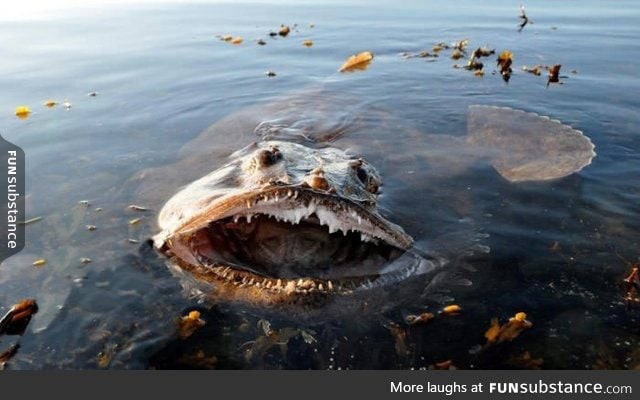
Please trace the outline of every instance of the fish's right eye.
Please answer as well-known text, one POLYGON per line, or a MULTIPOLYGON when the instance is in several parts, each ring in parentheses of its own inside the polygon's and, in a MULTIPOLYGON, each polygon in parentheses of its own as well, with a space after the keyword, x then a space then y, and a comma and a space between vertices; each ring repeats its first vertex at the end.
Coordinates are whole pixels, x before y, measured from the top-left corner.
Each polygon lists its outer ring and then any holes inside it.
POLYGON ((260 167, 268 167, 274 164, 279 161, 282 157, 282 155, 277 147, 272 147, 274 148, 261 150, 257 153, 256 158, 257 162, 260 167))

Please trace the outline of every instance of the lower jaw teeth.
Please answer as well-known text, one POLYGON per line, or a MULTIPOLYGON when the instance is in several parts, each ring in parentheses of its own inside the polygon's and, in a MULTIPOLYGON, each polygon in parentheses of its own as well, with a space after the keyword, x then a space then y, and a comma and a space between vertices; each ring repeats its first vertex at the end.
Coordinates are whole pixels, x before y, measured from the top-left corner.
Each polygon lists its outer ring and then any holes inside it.
POLYGON ((288 280, 263 278, 262 280, 256 280, 256 278, 244 275, 241 280, 238 274, 243 273, 235 271, 229 267, 212 267, 212 271, 232 284, 241 288, 254 287, 263 290, 268 290, 274 293, 284 293, 288 295, 295 293, 300 294, 325 293, 348 294, 360 290, 371 290, 407 278, 411 275, 413 268, 379 276, 375 278, 364 278, 350 279, 339 282, 334 282, 330 280, 320 281, 309 279, 288 280))

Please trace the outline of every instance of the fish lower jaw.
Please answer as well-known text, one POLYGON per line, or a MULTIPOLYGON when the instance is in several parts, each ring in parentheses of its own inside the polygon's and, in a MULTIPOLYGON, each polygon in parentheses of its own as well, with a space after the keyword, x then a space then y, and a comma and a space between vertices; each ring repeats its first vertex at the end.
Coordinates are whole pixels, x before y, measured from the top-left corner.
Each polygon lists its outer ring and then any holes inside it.
POLYGON ((368 276, 345 278, 333 280, 308 277, 294 279, 274 278, 264 277, 243 271, 239 271, 229 266, 217 266, 211 265, 203 266, 209 273, 214 275, 219 280, 226 281, 226 284, 235 286, 239 289, 256 289, 286 296, 319 294, 332 295, 350 295, 361 290, 370 290, 386 286, 393 283, 402 281, 418 273, 419 266, 415 264, 393 272, 375 276, 368 276))

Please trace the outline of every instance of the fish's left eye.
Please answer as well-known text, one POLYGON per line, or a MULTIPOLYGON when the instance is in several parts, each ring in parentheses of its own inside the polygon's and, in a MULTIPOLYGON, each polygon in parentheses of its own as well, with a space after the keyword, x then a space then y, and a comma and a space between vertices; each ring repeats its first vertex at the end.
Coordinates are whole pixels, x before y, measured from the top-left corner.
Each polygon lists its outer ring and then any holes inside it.
POLYGON ((364 184, 366 185, 368 182, 368 175, 365 169, 361 168, 358 168, 356 171, 357 176, 360 181, 364 184))

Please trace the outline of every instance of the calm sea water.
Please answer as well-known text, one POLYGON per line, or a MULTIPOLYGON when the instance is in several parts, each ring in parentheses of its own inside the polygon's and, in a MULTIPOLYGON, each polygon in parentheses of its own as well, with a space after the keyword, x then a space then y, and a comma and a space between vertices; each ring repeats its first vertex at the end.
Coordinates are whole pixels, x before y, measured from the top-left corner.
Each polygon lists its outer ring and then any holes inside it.
MULTIPOLYGON (((24 297, 35 297, 41 307, 23 338, 2 337, 1 348, 19 340, 22 348, 7 366, 13 369, 80 368, 423 368, 449 359, 457 368, 640 368, 640 303, 626 309, 622 281, 639 258, 640 206, 639 108, 640 78, 637 67, 640 8, 634 0, 565 2, 539 1, 526 6, 532 24, 517 32, 520 1, 485 2, 376 2, 170 3, 60 8, 29 19, 0 18, 0 131, 4 137, 22 147, 27 155, 27 215, 44 219, 27 227, 27 247, 0 265, 0 311, 24 297), (216 120, 251 106, 277 101, 288 95, 319 91, 347 94, 340 100, 326 96, 336 115, 322 115, 324 125, 349 125, 363 119, 371 137, 357 147, 365 155, 381 143, 393 143, 388 157, 377 159, 386 184, 381 200, 386 215, 416 237, 456 253, 456 240, 437 239, 444 232, 482 232, 491 253, 471 256, 465 277, 472 286, 451 286, 445 296, 366 316, 313 323, 281 320, 221 304, 202 304, 189 297, 152 251, 125 239, 145 240, 156 232, 155 216, 166 197, 200 173, 224 164, 224 151, 213 154, 210 165, 193 165, 193 170, 157 176, 190 151, 178 151, 216 120), (543 183, 510 184, 484 164, 453 175, 447 162, 427 165, 436 173, 422 180, 415 136, 404 132, 465 135, 467 107, 474 104, 507 106, 549 116, 584 132, 595 143, 597 156, 591 165, 570 177, 543 183), (495 72, 495 56, 485 59, 485 77, 452 66, 466 60, 451 60, 446 50, 437 58, 408 58, 403 55, 468 38, 470 51, 481 45, 514 53, 514 72, 508 85, 495 72), (514 340, 479 351, 492 317, 503 323, 522 310, 534 325, 514 340), (208 325, 185 341, 176 337, 176 320, 193 308, 201 311, 208 325), (409 313, 434 312, 453 302, 464 309, 458 316, 439 315, 426 325, 407 326, 403 320, 409 313), (344 74, 335 72, 349 55, 370 49, 376 56, 367 70, 344 74), (546 79, 521 71, 522 66, 562 64, 562 84, 546 85, 546 79), (28 105, 33 112, 25 121, 13 116, 18 105, 28 105), (282 23, 294 28, 288 37, 269 37, 282 23), (278 340, 266 340, 262 319, 269 320, 278 340), (45 108, 46 99, 71 102, 72 107, 45 108), (238 46, 217 37, 228 34, 245 38, 238 46), (135 202, 152 210, 137 213, 126 208, 135 202), (42 268, 31 265, 38 257, 48 260, 42 268), (383 118, 366 112, 385 109, 383 118)), ((220 136, 210 147, 223 149, 235 132, 229 125, 229 137, 220 136)), ((291 110, 303 120, 309 110, 291 110)))

